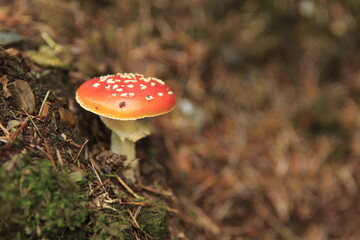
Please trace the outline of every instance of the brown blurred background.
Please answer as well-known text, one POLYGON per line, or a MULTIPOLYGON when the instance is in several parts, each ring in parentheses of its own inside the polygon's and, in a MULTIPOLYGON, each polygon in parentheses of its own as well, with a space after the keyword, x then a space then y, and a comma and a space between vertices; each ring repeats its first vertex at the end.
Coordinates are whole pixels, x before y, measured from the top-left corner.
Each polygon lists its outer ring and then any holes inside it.
MULTIPOLYGON (((169 224, 171 239, 286 239, 291 240, 360 239, 360 196, 358 187, 360 183, 360 32, 360 0, 252 0, 151 0, 86 0, 49 1, 41 0, 0 0, 0 30, 21 34, 27 42, 26 49, 34 48, 44 41, 41 37, 45 32, 60 46, 59 57, 71 66, 69 81, 75 86, 92 77, 119 72, 136 72, 165 80, 173 89, 177 97, 177 107, 172 113, 155 120, 158 130, 152 145, 157 148, 166 182, 176 198, 174 205, 182 210, 169 224)), ((143 182, 156 184, 156 180, 143 178, 143 182)))

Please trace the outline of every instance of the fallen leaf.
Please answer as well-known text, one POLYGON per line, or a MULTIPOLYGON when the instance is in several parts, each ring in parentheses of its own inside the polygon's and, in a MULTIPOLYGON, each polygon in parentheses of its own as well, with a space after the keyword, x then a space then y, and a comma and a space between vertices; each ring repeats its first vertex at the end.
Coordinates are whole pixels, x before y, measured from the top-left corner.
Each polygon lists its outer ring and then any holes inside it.
POLYGON ((30 114, 34 113, 36 109, 35 97, 33 92, 30 86, 27 81, 21 80, 15 80, 13 84, 12 82, 14 97, 18 108, 30 114))

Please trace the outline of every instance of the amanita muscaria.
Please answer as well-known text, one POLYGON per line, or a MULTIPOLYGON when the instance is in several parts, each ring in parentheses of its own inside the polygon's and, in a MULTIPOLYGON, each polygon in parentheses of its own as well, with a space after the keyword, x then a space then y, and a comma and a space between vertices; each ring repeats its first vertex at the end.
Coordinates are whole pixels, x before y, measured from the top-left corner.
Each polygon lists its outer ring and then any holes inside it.
POLYGON ((171 111, 175 106, 175 98, 173 92, 162 80, 155 78, 147 78, 140 74, 126 73, 117 73, 119 74, 109 75, 91 79, 82 84, 78 89, 76 93, 76 100, 83 108, 98 115, 107 127, 112 130, 111 141, 111 151, 128 156, 124 166, 129 166, 123 173, 126 179, 132 182, 135 182, 135 170, 137 166, 135 151, 135 142, 151 133, 151 125, 145 118, 161 115, 171 111))

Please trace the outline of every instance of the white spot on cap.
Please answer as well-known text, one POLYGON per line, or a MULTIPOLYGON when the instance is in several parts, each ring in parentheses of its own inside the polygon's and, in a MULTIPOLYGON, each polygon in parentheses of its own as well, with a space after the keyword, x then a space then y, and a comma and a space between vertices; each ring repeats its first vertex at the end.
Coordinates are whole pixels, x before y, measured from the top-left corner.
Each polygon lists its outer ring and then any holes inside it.
POLYGON ((94 82, 93 87, 98 88, 96 87, 100 86, 100 83, 95 83, 94 82))
POLYGON ((129 88, 133 88, 135 86, 132 84, 128 84, 127 87, 129 88))
POLYGON ((120 95, 120 96, 125 97, 132 97, 136 95, 133 93, 123 93, 121 94, 120 95))
POLYGON ((116 84, 111 88, 113 89, 117 89, 118 87, 118 85, 116 84))
POLYGON ((107 89, 109 89, 111 86, 108 84, 106 84, 105 87, 107 89))
POLYGON ((115 80, 111 78, 105 81, 110 84, 116 83, 115 82, 115 80))
POLYGON ((108 76, 101 76, 99 80, 101 82, 107 81, 106 80, 108 76))
POLYGON ((119 88, 115 90, 118 91, 120 92, 123 91, 123 88, 119 88))
POLYGON ((155 86, 157 84, 155 82, 151 82, 150 84, 151 86, 155 86))
POLYGON ((115 97, 117 95, 118 94, 113 94, 111 95, 115 97))
POLYGON ((140 89, 141 89, 143 90, 147 88, 146 85, 142 84, 140 84, 140 89))
POLYGON ((165 82, 157 78, 152 78, 152 80, 162 85, 165 85, 165 82))
POLYGON ((173 95, 173 92, 171 91, 166 92, 170 95, 173 95))
POLYGON ((162 92, 158 92, 158 96, 162 97, 163 95, 163 93, 162 92))

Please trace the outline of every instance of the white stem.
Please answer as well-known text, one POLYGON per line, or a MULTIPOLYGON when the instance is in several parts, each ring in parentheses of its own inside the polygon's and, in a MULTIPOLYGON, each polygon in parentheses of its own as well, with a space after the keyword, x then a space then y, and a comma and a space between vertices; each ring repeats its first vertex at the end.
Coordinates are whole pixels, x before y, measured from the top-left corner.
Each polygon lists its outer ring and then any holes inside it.
POLYGON ((123 165, 127 168, 122 172, 125 178, 132 183, 136 182, 135 181, 135 170, 137 169, 138 165, 138 161, 136 160, 135 149, 135 142, 126 138, 122 140, 120 138, 116 133, 112 131, 111 138, 111 151, 122 155, 126 155, 127 158, 123 165))
POLYGON ((152 129, 151 124, 147 119, 136 120, 126 120, 126 121, 111 119, 106 117, 100 116, 101 119, 108 128, 112 130, 111 141, 111 151, 119 154, 126 155, 127 159, 125 162, 126 170, 124 170, 123 174, 128 182, 135 183, 135 172, 138 166, 138 162, 136 159, 135 146, 135 142, 144 137, 150 134, 152 129))

